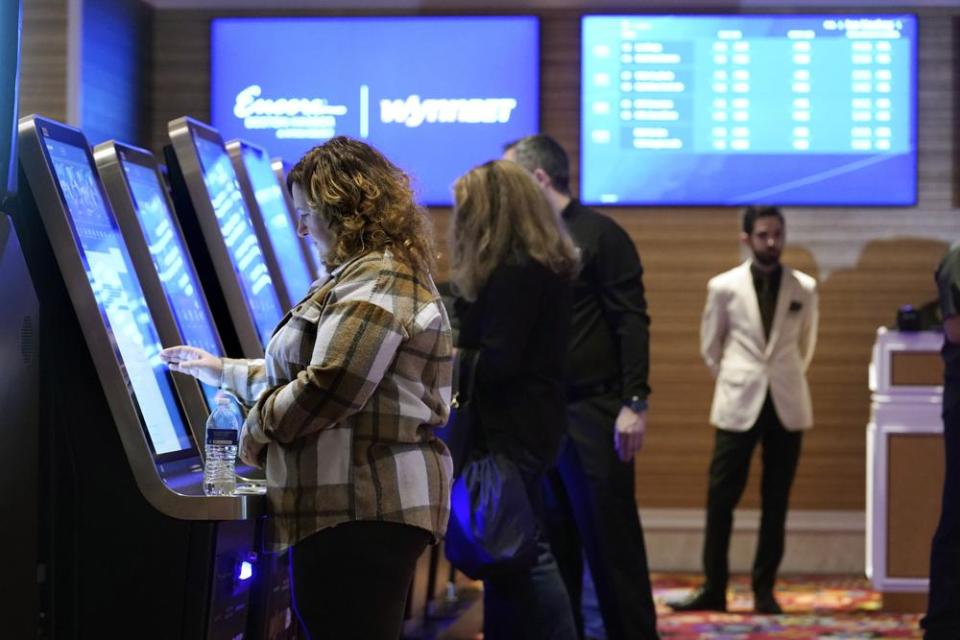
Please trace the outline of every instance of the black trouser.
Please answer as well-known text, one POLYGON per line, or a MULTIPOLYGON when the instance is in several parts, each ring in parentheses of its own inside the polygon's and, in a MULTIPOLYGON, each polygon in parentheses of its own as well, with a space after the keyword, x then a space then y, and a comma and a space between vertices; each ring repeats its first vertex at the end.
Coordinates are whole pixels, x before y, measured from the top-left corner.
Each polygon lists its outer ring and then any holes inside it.
POLYGON ((929 597, 927 613, 921 624, 926 630, 925 639, 930 640, 955 640, 960 637, 960 379, 947 378, 944 385, 943 406, 944 439, 946 463, 940 521, 932 542, 929 597))
POLYGON ((581 602, 584 553, 589 564, 607 636, 611 640, 649 640, 657 638, 656 615, 649 576, 643 534, 636 504, 633 462, 621 463, 614 447, 614 422, 622 404, 616 396, 608 395, 568 404, 569 431, 556 468, 549 473, 546 484, 548 536, 570 596, 579 634, 583 637, 581 602))
POLYGON ((717 429, 714 451, 709 473, 706 532, 703 553, 703 561, 706 580, 705 586, 708 590, 720 593, 725 591, 729 577, 728 554, 734 510, 741 497, 748 479, 751 458, 757 442, 762 442, 761 520, 756 553, 752 573, 752 586, 755 593, 766 593, 772 591, 784 550, 785 526, 790 491, 801 449, 802 432, 787 431, 779 421, 769 392, 756 422, 747 432, 733 432, 717 429))
POLYGON ((388 522, 361 521, 342 524, 311 535, 293 546, 291 557, 291 573, 296 611, 311 639, 397 640, 401 632, 407 594, 417 560, 431 539, 429 532, 418 527, 388 522))

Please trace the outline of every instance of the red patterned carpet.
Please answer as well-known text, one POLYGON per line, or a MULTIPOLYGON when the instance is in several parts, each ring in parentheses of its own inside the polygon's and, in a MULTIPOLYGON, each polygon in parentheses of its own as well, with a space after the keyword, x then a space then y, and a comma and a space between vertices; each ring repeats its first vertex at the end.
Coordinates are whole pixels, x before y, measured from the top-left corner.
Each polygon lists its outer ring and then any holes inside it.
POLYGON ((852 640, 883 638, 920 638, 919 615, 891 614, 880 612, 881 599, 865 579, 850 577, 787 577, 777 583, 777 596, 786 614, 779 616, 753 615, 749 578, 745 576, 735 578, 728 593, 729 613, 672 613, 664 603, 684 596, 699 584, 700 577, 671 574, 653 575, 659 618, 659 627, 663 640, 811 640, 815 639, 852 640))
MULTIPOLYGON (((776 595, 785 611, 784 615, 774 616, 755 615, 752 611, 752 596, 747 575, 735 577, 728 593, 730 611, 726 613, 672 613, 665 602, 682 598, 701 581, 699 576, 675 574, 653 574, 654 590, 657 603, 659 628, 662 640, 870 640, 882 638, 921 638, 918 614, 891 614, 881 612, 881 596, 871 589, 867 580, 855 577, 821 576, 785 577, 778 582, 776 595)), ((472 602, 458 619, 421 635, 407 637, 419 640, 482 640, 482 601, 476 593, 472 602)))

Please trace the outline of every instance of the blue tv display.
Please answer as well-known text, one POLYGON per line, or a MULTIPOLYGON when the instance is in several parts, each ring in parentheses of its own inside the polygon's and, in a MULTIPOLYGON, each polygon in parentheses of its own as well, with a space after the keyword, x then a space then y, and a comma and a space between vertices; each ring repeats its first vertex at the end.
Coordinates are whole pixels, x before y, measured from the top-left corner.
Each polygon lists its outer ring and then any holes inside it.
POLYGON ((587 16, 582 19, 582 74, 580 199, 591 204, 654 205, 722 205, 771 204, 805 206, 904 206, 916 203, 916 17, 908 15, 788 15, 587 16))
POLYGON ((227 138, 243 138, 268 150, 271 154, 295 162, 310 148, 337 134, 366 140, 413 177, 419 201, 428 205, 448 205, 452 202, 451 185, 458 176, 474 166, 501 155, 503 144, 537 131, 539 122, 539 24, 535 16, 485 17, 220 18, 211 21, 211 122, 227 138))

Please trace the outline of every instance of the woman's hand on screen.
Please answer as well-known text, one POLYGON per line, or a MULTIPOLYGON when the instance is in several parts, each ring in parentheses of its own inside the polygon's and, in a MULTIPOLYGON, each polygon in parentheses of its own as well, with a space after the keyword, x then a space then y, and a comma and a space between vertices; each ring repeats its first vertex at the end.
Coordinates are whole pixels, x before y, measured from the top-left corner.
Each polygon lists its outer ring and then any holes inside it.
POLYGON ((182 345, 165 349, 160 352, 160 359, 166 363, 170 370, 193 376, 202 382, 214 387, 219 387, 222 379, 223 364, 222 359, 196 347, 182 345))

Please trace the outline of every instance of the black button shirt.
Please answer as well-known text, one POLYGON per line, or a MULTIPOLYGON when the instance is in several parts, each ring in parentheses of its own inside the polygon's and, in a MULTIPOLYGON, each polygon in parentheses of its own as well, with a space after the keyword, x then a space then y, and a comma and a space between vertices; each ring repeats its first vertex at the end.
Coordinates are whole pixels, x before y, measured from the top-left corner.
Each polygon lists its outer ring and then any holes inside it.
POLYGON ((634 397, 645 400, 650 392, 648 383, 649 361, 649 318, 642 279, 643 269, 635 246, 625 231, 611 219, 573 200, 561 213, 575 242, 581 251, 581 271, 575 283, 570 347, 567 360, 568 399, 598 395, 610 392, 618 394, 625 403, 634 397))
MULTIPOLYGON (((952 246, 942 260, 936 272, 935 277, 938 289, 939 306, 944 319, 950 316, 960 315, 960 242, 952 246)), ((945 374, 951 378, 960 378, 960 344, 953 343, 945 339, 942 353, 945 364, 945 374)))
POLYGON ((756 265, 752 263, 750 268, 756 293, 763 326, 766 338, 769 338, 776 307, 782 275, 782 267, 778 265, 773 271, 765 271, 758 269, 756 265))

